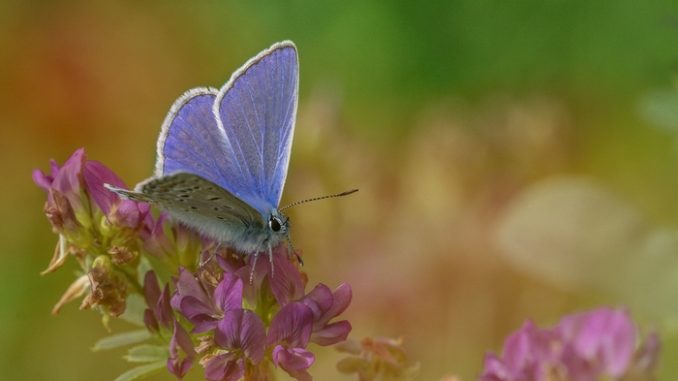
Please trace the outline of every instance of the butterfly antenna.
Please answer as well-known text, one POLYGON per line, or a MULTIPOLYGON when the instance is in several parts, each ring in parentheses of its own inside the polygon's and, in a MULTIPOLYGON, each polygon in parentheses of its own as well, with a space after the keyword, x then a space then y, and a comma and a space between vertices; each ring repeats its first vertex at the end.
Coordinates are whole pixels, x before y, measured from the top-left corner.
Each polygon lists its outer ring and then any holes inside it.
POLYGON ((279 208, 279 211, 282 211, 286 209, 291 207, 309 202, 321 200, 326 199, 346 196, 354 193, 358 191, 358 189, 351 189, 353 190, 346 191, 336 194, 329 195, 318 197, 311 198, 294 202, 285 206, 281 208, 279 208))

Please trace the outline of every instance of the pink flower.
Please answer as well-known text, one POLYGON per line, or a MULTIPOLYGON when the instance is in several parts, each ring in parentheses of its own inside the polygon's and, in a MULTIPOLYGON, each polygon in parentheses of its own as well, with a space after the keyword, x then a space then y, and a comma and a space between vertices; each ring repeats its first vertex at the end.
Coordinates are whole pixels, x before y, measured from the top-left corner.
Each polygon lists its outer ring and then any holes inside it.
POLYGON ((154 271, 149 271, 145 274, 143 287, 145 300, 148 307, 144 312, 144 322, 146 326, 150 331, 157 332, 162 327, 167 329, 171 328, 173 320, 173 313, 170 304, 169 286, 167 283, 161 292, 158 281, 154 271))
POLYGON ((60 167, 54 160, 50 161, 51 172, 49 175, 37 169, 33 171, 33 181, 47 192, 47 200, 45 206, 45 212, 55 231, 62 234, 75 232, 83 226, 91 226, 91 220, 85 218, 89 218, 89 205, 83 198, 81 172, 85 160, 84 149, 80 148, 60 167))
POLYGON ((190 336, 180 324, 175 320, 173 323, 173 334, 170 341, 169 350, 169 355, 167 363, 167 367, 169 371, 179 378, 183 378, 191 367, 197 354, 195 350, 190 336))
POLYGON ((351 325, 348 321, 344 320, 338 322, 328 323, 334 318, 341 314, 349 305, 352 297, 352 293, 350 285, 343 283, 336 288, 333 293, 325 284, 319 284, 301 300, 303 303, 310 308, 313 313, 313 333, 311 339, 314 343, 324 346, 332 345, 345 340, 351 330, 351 325))
POLYGON ((262 292, 270 292, 279 306, 283 306, 292 301, 298 300, 304 296, 304 288, 306 284, 306 279, 290 258, 284 244, 280 245, 273 250, 273 256, 269 260, 268 255, 262 254, 257 258, 254 271, 251 270, 256 258, 252 255, 247 256, 245 265, 234 268, 234 264, 227 261, 221 258, 219 263, 225 271, 235 271, 242 279, 249 280, 252 276, 252 282, 246 282, 245 291, 245 297, 251 304, 256 304, 257 300, 256 295, 262 292))
POLYGON ((93 226, 96 222, 97 210, 101 211, 111 225, 137 230, 150 221, 149 208, 148 204, 125 200, 121 200, 118 196, 104 188, 103 184, 108 183, 121 187, 126 187, 120 178, 104 165, 96 161, 88 160, 82 148, 75 151, 71 157, 60 167, 55 161, 51 161, 51 171, 49 175, 37 169, 33 171, 33 179, 36 184, 47 191, 48 196, 45 208, 46 215, 58 233, 75 233, 79 228, 93 226))
POLYGON ((215 254, 218 267, 206 264, 194 274, 182 268, 176 281, 177 290, 172 298, 172 307, 188 319, 194 326, 193 333, 208 333, 201 339, 203 343, 198 351, 202 356, 201 364, 205 367, 206 377, 211 380, 236 380, 243 376, 258 379, 269 379, 272 364, 283 369, 291 376, 301 381, 311 380, 309 369, 316 357, 307 348, 310 341, 322 345, 331 345, 345 340, 351 329, 350 323, 344 320, 336 322, 332 321, 345 310, 351 301, 351 287, 344 283, 333 291, 321 283, 305 296, 306 276, 298 268, 294 259, 289 257, 284 247, 280 246, 273 251, 272 263, 265 257, 259 257, 253 272, 254 256, 241 257, 224 252, 215 254), (261 334, 264 338, 260 344, 261 334))
POLYGON ((85 160, 82 174, 87 192, 96 205, 101 209, 112 225, 124 227, 135 230, 142 228, 146 222, 150 224, 149 205, 130 200, 121 199, 114 193, 104 187, 104 184, 110 184, 119 187, 126 188, 124 182, 114 173, 100 162, 91 160, 85 160))
POLYGON ((612 380, 620 380, 633 373, 637 380, 652 380, 659 344, 656 335, 650 335, 643 344, 638 344, 635 326, 626 311, 606 308, 565 316, 556 327, 549 329, 540 329, 530 322, 526 322, 521 329, 509 336, 505 343, 502 356, 486 355, 485 367, 480 379, 484 381, 544 381, 553 379, 575 381, 588 381, 606 377, 612 380))
POLYGON ((214 354, 203 358, 203 363, 206 378, 211 381, 235 381, 241 379, 245 374, 247 364, 257 365, 262 361, 264 356, 266 335, 263 323, 256 314, 249 310, 237 309, 227 311, 219 322, 215 331, 214 341, 220 349, 214 354))
POLYGON ((193 332, 200 333, 209 331, 217 327, 218 322, 223 318, 225 311, 242 308, 243 282, 239 277, 231 273, 223 273, 223 277, 216 287, 201 282, 190 272, 181 267, 176 284, 176 291, 171 300, 172 307, 181 313, 194 325, 193 332))
POLYGON ((313 312, 305 305, 298 302, 293 302, 283 307, 274 317, 269 328, 267 339, 268 345, 273 345, 272 358, 275 365, 281 367, 291 376, 300 381, 306 381, 312 379, 307 370, 313 363, 315 359, 314 355, 310 351, 306 350, 311 334, 313 326, 313 312))

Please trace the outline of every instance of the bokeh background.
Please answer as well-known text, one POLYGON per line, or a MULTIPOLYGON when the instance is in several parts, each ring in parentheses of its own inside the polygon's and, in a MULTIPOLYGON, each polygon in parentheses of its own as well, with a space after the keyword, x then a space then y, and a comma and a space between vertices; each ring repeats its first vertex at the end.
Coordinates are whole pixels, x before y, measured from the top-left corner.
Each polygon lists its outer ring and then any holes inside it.
MULTIPOLYGON (((47 168, 50 157, 62 162, 78 147, 85 147, 90 158, 103 161, 132 185, 151 174, 156 136, 170 104, 186 89, 201 85, 220 86, 244 61, 277 40, 292 39, 300 49, 301 89, 296 134, 284 202, 359 187, 361 192, 345 199, 314 203, 290 210, 296 246, 303 250, 310 279, 332 285, 348 281, 354 288, 354 302, 346 314, 354 325, 352 337, 377 336, 402 337, 412 363, 420 362, 420 380, 438 380, 451 373, 469 381, 477 378, 485 351, 498 351, 505 337, 528 317, 543 325, 555 323, 562 314, 602 305, 626 306, 644 329, 658 330, 664 341, 661 380, 678 376, 678 124, 678 6, 669 1, 561 1, 303 2, 88 2, 0 1, 0 161, 2 168, 0 208, 0 378, 10 380, 111 380, 128 367, 119 351, 91 353, 93 342, 107 334, 97 314, 69 305, 55 318, 49 311, 74 276, 74 262, 48 277, 37 275, 48 264, 56 239, 42 213, 44 194, 30 181, 32 168, 47 168)), ((339 355, 323 347, 311 372, 320 380, 350 380, 333 369, 339 355)), ((158 374, 151 380, 171 380, 170 374, 158 374)), ((114 331, 128 328, 124 323, 113 322, 114 331)))

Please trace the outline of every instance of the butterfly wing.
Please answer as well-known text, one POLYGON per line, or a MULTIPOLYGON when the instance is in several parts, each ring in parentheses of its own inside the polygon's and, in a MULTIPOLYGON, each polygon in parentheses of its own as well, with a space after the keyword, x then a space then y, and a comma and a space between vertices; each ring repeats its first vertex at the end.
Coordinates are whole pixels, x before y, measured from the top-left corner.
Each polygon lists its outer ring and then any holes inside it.
POLYGON ((296 114, 298 89, 298 58, 296 48, 292 42, 286 41, 274 45, 250 60, 234 74, 219 92, 214 104, 214 111, 220 130, 224 131, 226 139, 225 153, 229 158, 227 176, 224 180, 226 188, 264 214, 278 206, 287 173, 294 129, 294 122, 296 114))
POLYGON ((158 178, 178 172, 187 172, 195 174, 224 187, 224 179, 228 174, 228 161, 224 159, 226 140, 223 130, 219 128, 213 113, 213 105, 218 93, 217 89, 207 88, 197 88, 188 91, 174 103, 163 124, 157 146, 158 152, 154 176, 158 178))
POLYGON ((266 215, 279 203, 288 167, 296 113, 298 84, 298 62, 296 48, 292 42, 281 42, 260 53, 235 72, 220 91, 208 88, 191 89, 174 103, 163 125, 157 146, 158 154, 155 177, 162 177, 179 171, 193 173, 219 185, 258 210, 262 215, 266 215))
POLYGON ((265 232, 265 224, 259 212, 217 184, 194 174, 183 172, 179 172, 174 174, 157 178, 152 178, 138 185, 135 192, 122 189, 107 185, 109 189, 126 198, 152 203, 167 211, 182 223, 224 243, 231 243, 242 250, 250 251, 249 245, 256 245, 259 241, 255 239, 255 235, 265 232))

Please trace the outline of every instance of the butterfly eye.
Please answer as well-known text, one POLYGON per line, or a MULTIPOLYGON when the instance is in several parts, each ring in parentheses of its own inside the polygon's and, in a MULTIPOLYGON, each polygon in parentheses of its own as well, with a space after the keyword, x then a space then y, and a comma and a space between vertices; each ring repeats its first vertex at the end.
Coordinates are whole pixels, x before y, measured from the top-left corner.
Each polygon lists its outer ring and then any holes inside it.
POLYGON ((275 218, 276 217, 271 217, 271 219, 269 221, 269 225, 272 231, 276 232, 280 231, 281 227, 281 223, 280 223, 279 219, 275 218))

